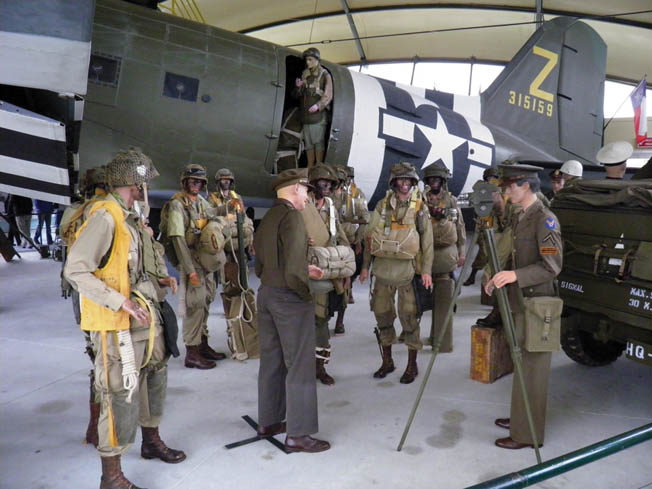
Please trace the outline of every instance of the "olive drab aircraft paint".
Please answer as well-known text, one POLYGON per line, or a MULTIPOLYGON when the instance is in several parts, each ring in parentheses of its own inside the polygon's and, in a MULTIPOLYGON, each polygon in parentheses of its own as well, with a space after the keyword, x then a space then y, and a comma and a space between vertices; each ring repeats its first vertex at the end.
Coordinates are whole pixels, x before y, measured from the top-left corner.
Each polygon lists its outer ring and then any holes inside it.
MULTIPOLYGON (((289 118, 298 101, 292 97, 294 81, 305 67, 300 52, 253 38, 183 19, 119 0, 97 0, 93 22, 91 51, 79 149, 79 172, 109 160, 116 151, 131 145, 141 147, 155 162, 162 176, 152 183, 152 206, 159 207, 178 189, 178 168, 193 162, 215 169, 228 165, 237 176, 239 192, 251 207, 268 207, 274 198, 269 184, 287 161, 281 156, 297 152, 299 166, 306 162, 292 145, 289 118)), ((575 18, 557 17, 539 27, 492 84, 479 96, 463 96, 403 85, 349 70, 345 67, 321 60, 333 79, 333 99, 329 112, 325 162, 355 167, 356 181, 373 205, 385 194, 391 165, 400 160, 411 162, 418 169, 440 159, 452 173, 448 186, 454 194, 470 191, 485 169, 509 158, 538 162, 561 162, 572 158, 592 166, 602 138, 606 45, 592 28, 575 18)))

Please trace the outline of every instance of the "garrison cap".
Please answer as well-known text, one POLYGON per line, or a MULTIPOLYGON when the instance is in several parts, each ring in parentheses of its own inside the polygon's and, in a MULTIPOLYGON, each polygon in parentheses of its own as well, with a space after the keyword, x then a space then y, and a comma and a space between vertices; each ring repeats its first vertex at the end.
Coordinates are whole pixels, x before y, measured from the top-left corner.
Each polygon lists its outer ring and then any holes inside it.
POLYGON ((598 151, 596 158, 598 162, 605 166, 614 166, 623 163, 633 155, 633 147, 628 141, 616 141, 606 145, 598 151))
POLYGON ((506 186, 513 182, 526 178, 538 177, 538 172, 543 170, 543 168, 531 165, 517 163, 512 160, 507 160, 498 166, 501 172, 501 185, 506 186))
POLYGON ((308 182, 307 169, 303 168, 298 169, 289 169, 281 172, 272 183, 272 189, 275 191, 281 188, 299 183, 311 189, 315 188, 308 182))

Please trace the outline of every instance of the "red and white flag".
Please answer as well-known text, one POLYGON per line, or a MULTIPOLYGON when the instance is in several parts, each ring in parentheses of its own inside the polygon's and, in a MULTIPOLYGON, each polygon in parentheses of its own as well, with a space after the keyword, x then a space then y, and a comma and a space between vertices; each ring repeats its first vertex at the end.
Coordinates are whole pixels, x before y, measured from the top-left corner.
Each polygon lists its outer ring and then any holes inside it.
POLYGON ((652 138, 647 137, 646 95, 646 78, 644 78, 638 85, 631 94, 630 97, 634 111, 634 124, 637 147, 652 147, 652 138))

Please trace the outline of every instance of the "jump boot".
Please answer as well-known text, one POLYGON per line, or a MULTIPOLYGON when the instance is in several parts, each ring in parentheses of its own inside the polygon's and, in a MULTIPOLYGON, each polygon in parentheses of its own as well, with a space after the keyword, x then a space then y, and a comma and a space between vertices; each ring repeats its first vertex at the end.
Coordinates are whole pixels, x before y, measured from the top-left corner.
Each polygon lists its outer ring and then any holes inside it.
POLYGON ((91 402, 89 403, 90 407, 90 416, 89 423, 87 429, 85 440, 87 444, 93 444, 96 448, 99 442, 98 435, 98 422, 100 411, 101 403, 91 402))
POLYGON ((216 363, 214 361, 206 359, 201 355, 201 345, 186 345, 187 352, 184 363, 185 367, 190 368, 207 369, 211 369, 216 367, 216 363))
POLYGON ((413 382, 418 374, 418 368, 416 360, 417 356, 417 349, 408 349, 408 363, 405 371, 400 379, 400 383, 404 384, 408 384, 413 382))
POLYGON ((479 319, 475 322, 479 326, 487 328, 492 328, 496 329, 502 327, 502 320, 498 306, 494 306, 491 312, 484 318, 479 319))
POLYGON ((170 448, 160 439, 158 427, 151 428, 145 427, 141 427, 142 435, 141 456, 146 459, 152 459, 157 458, 167 463, 180 463, 186 459, 186 455, 183 451, 170 448))
POLYGON ((335 379, 326 372, 325 367, 325 360, 318 358, 316 360, 316 377, 322 384, 327 385, 332 385, 335 383, 335 379))
POLYGON ((201 356, 208 360, 218 361, 226 358, 225 354, 214 350, 209 346, 208 341, 208 335, 202 335, 201 338, 200 348, 200 352, 201 356))
POLYGON ((382 346, 382 365, 373 375, 374 378, 385 378, 387 375, 395 370, 395 366, 392 357, 392 345, 382 346))
POLYGON ((124 475, 121 470, 121 458, 120 454, 115 456, 107 457, 101 457, 102 471, 100 489, 144 489, 137 486, 130 482, 124 475))

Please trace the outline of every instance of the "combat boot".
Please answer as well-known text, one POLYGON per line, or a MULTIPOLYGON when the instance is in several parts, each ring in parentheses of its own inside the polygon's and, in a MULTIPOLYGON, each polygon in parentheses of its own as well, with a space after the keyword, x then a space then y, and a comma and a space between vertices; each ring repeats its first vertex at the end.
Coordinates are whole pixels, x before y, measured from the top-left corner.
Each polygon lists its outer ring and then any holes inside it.
POLYGON ((89 423, 87 429, 85 440, 87 444, 93 444, 96 448, 99 442, 98 435, 98 422, 100 411, 101 404, 94 402, 90 402, 90 416, 89 423))
POLYGON ((322 384, 327 385, 333 385, 335 382, 334 378, 327 373, 325 369, 325 364, 323 359, 316 358, 316 378, 321 381, 322 384))
POLYGON ((498 306, 494 306, 491 312, 484 318, 479 319, 475 322, 479 326, 487 328, 502 328, 502 320, 498 306))
POLYGON ((395 366, 392 357, 392 345, 382 346, 382 365, 373 375, 374 378, 385 378, 387 375, 395 370, 395 366))
POLYGON ((463 286, 469 286, 475 284, 475 279, 476 273, 480 270, 476 268, 472 268, 471 273, 467 279, 463 284, 463 286))
POLYGON ((413 382, 418 374, 418 368, 416 360, 417 356, 417 349, 408 349, 408 363, 405 371, 400 379, 400 383, 404 384, 408 384, 413 382))
POLYGON ((205 359, 201 354, 200 345, 187 345, 186 347, 187 351, 184 363, 185 367, 190 368, 207 369, 211 369, 216 367, 216 363, 214 361, 205 359))
POLYGON ((100 489, 144 489, 137 486, 130 482, 124 475, 121 470, 121 458, 120 454, 115 456, 107 457, 101 457, 102 471, 100 489))
POLYGON ((202 335, 201 340, 200 346, 200 350, 201 356, 208 360, 218 361, 226 358, 225 354, 214 350, 210 347, 208 343, 208 339, 207 335, 202 335))
POLYGON ((142 433, 141 456, 146 459, 152 459, 157 458, 167 463, 180 463, 186 459, 186 454, 182 451, 169 448, 160 438, 158 427, 151 428, 145 427, 141 427, 142 433))

